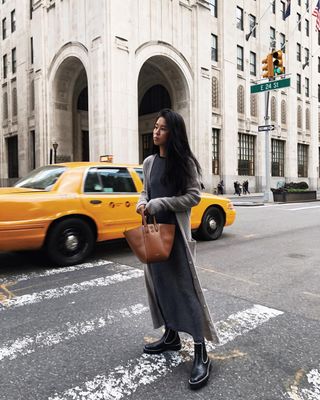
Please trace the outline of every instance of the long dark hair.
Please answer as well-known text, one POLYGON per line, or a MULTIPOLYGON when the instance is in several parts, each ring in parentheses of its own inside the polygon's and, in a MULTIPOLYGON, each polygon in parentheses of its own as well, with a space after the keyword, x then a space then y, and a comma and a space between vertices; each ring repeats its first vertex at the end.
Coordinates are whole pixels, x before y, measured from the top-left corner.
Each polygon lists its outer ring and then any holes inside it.
MULTIPOLYGON (((177 191, 184 193, 186 190, 187 184, 192 175, 193 162, 195 165, 199 176, 201 176, 201 168, 199 163, 192 152, 188 140, 185 123, 181 115, 170 109, 162 109, 157 116, 155 122, 162 116, 165 120, 169 132, 166 147, 166 169, 163 178, 164 183, 170 182, 173 183, 177 191)), ((154 146, 154 153, 159 153, 159 146, 154 146)))

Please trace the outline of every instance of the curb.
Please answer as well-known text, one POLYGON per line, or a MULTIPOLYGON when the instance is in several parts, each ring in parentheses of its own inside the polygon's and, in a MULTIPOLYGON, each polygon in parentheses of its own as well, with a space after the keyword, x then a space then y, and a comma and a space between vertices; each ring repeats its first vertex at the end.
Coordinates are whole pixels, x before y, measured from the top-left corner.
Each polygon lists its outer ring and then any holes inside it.
POLYGON ((234 206, 244 206, 242 207, 251 206, 263 206, 266 204, 262 202, 232 202, 234 206))

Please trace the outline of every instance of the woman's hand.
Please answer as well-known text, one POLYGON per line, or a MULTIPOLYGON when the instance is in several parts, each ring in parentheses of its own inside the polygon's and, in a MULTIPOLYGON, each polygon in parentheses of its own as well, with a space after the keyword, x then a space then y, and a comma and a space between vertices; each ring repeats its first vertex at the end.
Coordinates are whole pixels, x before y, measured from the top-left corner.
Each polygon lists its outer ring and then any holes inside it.
POLYGON ((146 215, 147 213, 146 206, 144 205, 142 205, 138 207, 137 212, 138 214, 143 215, 143 214, 146 215))

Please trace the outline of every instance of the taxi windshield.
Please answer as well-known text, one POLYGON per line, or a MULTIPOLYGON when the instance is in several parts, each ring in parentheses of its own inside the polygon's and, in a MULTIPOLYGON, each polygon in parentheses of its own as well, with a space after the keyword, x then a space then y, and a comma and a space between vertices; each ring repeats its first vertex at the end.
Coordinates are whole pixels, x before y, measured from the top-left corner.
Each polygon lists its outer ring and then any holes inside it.
POLYGON ((47 166, 41 167, 36 169, 32 171, 25 177, 19 180, 14 186, 15 187, 27 188, 34 189, 50 191, 55 183, 63 172, 67 169, 63 166, 47 166))

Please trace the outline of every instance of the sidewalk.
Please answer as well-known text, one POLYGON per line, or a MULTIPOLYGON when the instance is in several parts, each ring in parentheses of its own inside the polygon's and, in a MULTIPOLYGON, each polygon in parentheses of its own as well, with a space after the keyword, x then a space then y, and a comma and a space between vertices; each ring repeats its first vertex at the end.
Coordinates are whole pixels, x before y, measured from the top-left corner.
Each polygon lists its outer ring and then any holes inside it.
POLYGON ((248 194, 243 194, 239 195, 229 194, 219 195, 219 196, 227 198, 231 200, 235 206, 263 206, 264 204, 264 193, 252 193, 248 194))
MULTIPOLYGON (((230 194, 219 195, 217 196, 227 198, 231 200, 235 206, 262 206, 265 204, 264 199, 264 193, 262 192, 260 193, 252 193, 239 196, 238 195, 230 194)), ((317 194, 317 201, 320 201, 320 192, 318 189, 317 194)))

